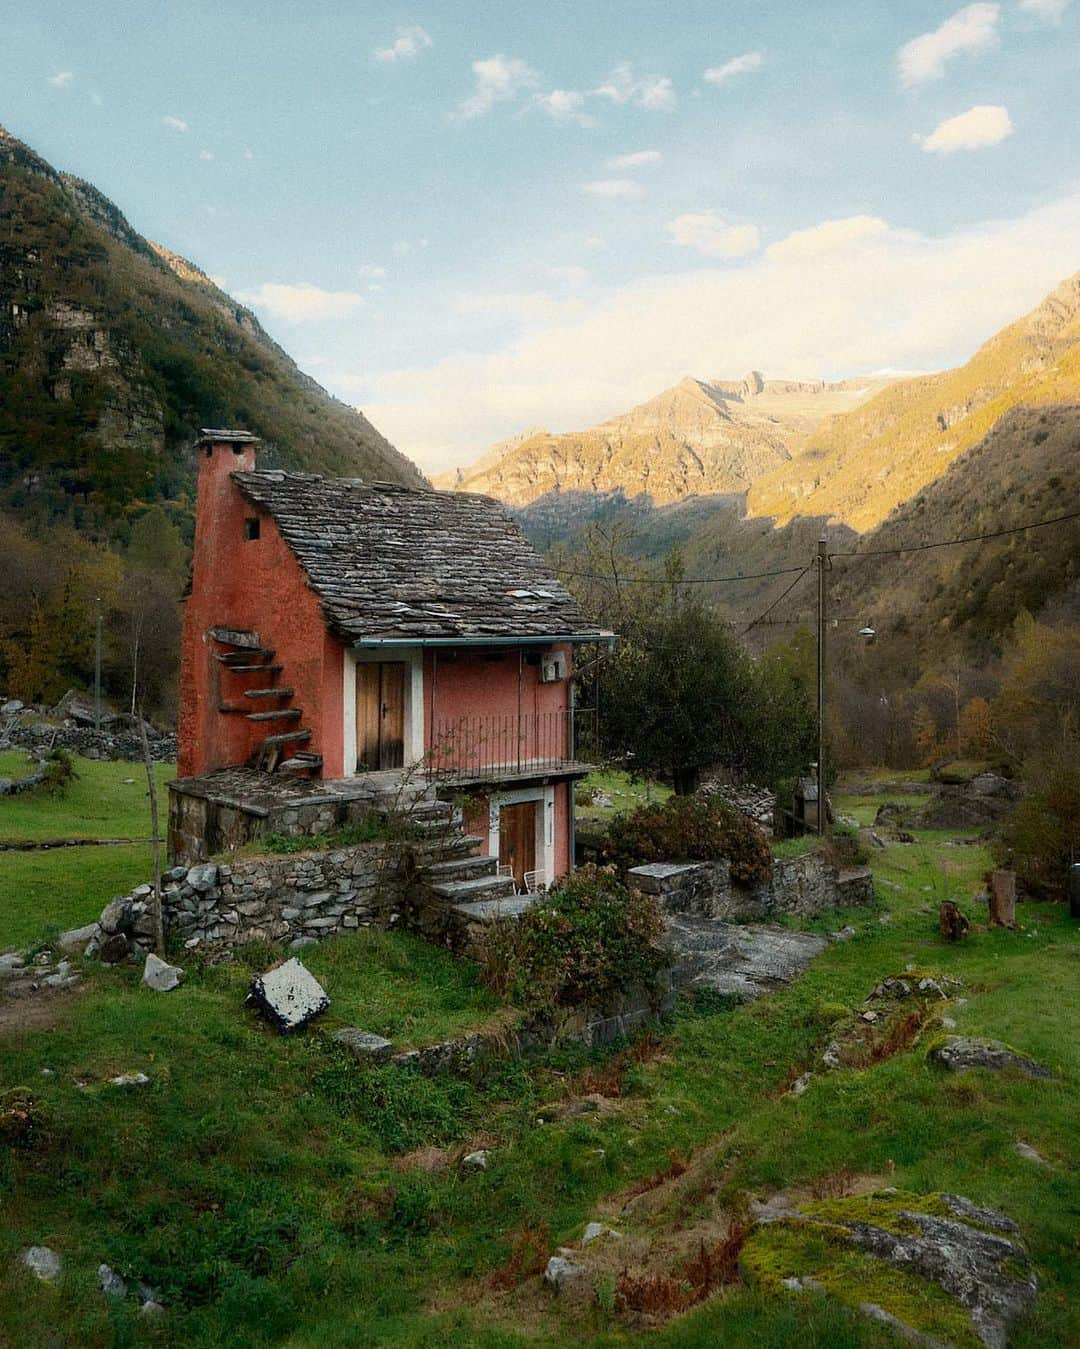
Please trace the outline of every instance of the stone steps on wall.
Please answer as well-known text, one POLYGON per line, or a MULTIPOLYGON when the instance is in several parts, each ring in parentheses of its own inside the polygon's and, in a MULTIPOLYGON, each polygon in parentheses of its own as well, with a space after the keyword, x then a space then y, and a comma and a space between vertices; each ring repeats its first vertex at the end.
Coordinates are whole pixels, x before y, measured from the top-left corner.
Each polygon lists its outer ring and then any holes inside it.
POLYGON ((272 710, 259 712, 246 712, 245 716, 247 720, 258 723, 274 721, 299 721, 302 715, 302 710, 298 708, 281 708, 272 710))
POLYGON ((252 649, 245 648, 240 650, 224 653, 219 653, 216 658, 223 664, 230 668, 244 668, 248 666, 263 668, 266 662, 271 661, 276 653, 273 649, 265 648, 252 649))
POLYGON ((466 880, 448 881, 438 881, 428 886, 433 894, 448 902, 455 909, 463 902, 510 899, 516 898, 513 877, 488 874, 466 880))
POLYGON ((434 863, 424 869, 424 878, 430 884, 442 884, 475 879, 482 877, 497 877, 498 857, 482 854, 462 857, 434 863))
POLYGON ((452 904, 451 909, 455 916, 469 924, 487 924, 500 919, 516 920, 525 914, 536 904, 539 897, 535 895, 512 895, 505 897, 498 897, 452 904))
POLYGON ((279 673, 284 670, 284 665, 280 663, 267 663, 263 664, 231 664, 226 667, 235 673, 279 673))
POLYGON ((294 688, 286 686, 279 686, 275 687, 243 690, 243 696, 248 699, 258 699, 274 697, 291 698, 294 693, 294 688))
POLYGON ((299 752, 291 757, 279 763, 276 771, 290 773, 318 772, 321 768, 324 760, 320 754, 299 752))

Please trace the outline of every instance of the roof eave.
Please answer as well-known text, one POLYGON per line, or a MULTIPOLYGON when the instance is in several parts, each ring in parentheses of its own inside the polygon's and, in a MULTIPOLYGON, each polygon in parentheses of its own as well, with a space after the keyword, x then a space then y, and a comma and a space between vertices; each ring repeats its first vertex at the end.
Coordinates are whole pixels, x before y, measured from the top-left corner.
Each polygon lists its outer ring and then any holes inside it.
POLYGON ((354 648, 475 646, 479 647, 572 644, 599 642, 610 646, 616 642, 616 633, 607 631, 599 631, 592 633, 501 636, 468 635, 431 637, 415 636, 373 637, 361 637, 352 639, 351 644, 354 648))

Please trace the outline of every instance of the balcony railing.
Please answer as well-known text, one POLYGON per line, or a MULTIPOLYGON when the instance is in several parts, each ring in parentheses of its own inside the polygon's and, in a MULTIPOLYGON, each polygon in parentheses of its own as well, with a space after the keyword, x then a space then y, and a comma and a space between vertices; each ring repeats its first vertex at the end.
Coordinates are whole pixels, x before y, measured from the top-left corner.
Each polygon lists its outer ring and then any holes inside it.
POLYGON ((496 714, 436 719, 428 760, 430 776, 453 781, 497 781, 501 778, 558 770, 573 763, 574 728, 579 714, 565 710, 530 714, 496 714))

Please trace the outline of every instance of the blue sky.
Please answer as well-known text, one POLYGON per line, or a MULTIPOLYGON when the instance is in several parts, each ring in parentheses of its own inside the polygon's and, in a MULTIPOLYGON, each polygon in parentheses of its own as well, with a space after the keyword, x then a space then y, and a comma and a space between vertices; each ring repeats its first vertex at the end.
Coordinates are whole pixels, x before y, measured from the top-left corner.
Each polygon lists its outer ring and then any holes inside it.
POLYGON ((538 424, 557 430, 586 425, 652 395, 684 374, 734 377, 755 366, 774 376, 832 377, 883 369, 929 369, 955 362, 1080 265, 1080 5, 1064 0, 1011 0, 963 5, 925 0, 728 3, 649 0, 394 4, 280 0, 5 1, 6 86, 0 120, 57 166, 91 180, 116 201, 139 231, 189 257, 256 309, 273 335, 330 391, 361 406, 402 449, 431 471, 472 458, 493 440, 538 424))

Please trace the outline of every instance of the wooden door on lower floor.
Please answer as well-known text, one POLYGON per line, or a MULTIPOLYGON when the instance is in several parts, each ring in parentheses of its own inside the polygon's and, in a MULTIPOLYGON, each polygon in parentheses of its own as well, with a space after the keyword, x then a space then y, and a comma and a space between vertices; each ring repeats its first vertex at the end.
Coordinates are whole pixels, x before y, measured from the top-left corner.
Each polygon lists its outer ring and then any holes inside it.
POLYGON ((402 767, 404 762, 405 662, 358 662, 356 668, 356 766, 358 771, 372 771, 402 767))
POLYGON ((529 801, 520 803, 499 805, 499 864, 511 868, 516 887, 521 891, 525 889, 524 874, 536 869, 536 835, 537 801, 529 801))

